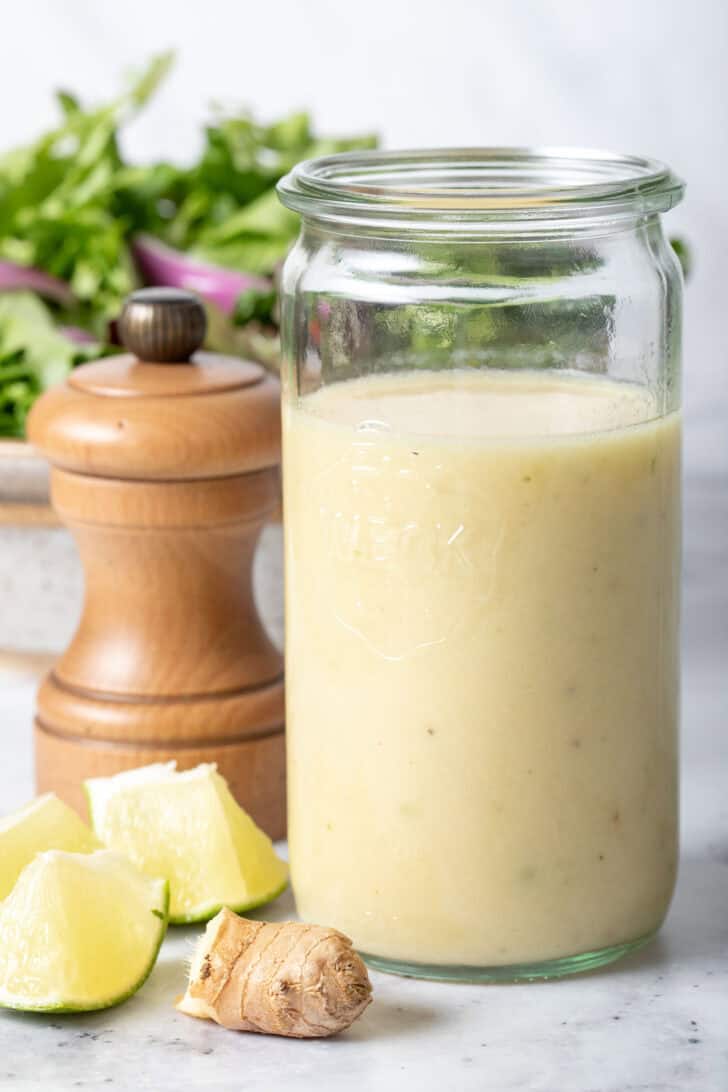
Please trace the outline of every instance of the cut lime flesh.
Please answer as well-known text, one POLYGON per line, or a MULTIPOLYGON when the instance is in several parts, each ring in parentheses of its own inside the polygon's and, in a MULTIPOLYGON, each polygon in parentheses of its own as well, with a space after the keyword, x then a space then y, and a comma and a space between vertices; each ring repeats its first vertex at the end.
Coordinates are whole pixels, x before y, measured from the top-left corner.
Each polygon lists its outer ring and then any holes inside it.
POLYGON ((101 848, 101 843, 73 810, 51 792, 37 798, 24 807, 0 820, 0 900, 4 899, 11 891, 24 867, 32 861, 38 853, 45 850, 56 849, 80 853, 89 853, 101 848))
POLYGON ((166 930, 169 889, 165 880, 148 878, 121 855, 105 850, 82 854, 53 850, 39 854, 22 872, 10 894, 0 907, 0 1002, 2 1006, 29 1011, 90 1011, 116 1005, 137 991, 151 972, 166 930))
POLYGON ((224 906, 239 912, 249 911, 277 897, 287 886, 287 866, 276 855, 270 840, 234 800, 224 779, 218 773, 214 765, 203 765, 178 774, 174 763, 154 765, 103 779, 93 779, 85 782, 94 832, 111 848, 125 854, 148 875, 165 875, 170 883, 170 923, 185 924, 209 920, 224 906))

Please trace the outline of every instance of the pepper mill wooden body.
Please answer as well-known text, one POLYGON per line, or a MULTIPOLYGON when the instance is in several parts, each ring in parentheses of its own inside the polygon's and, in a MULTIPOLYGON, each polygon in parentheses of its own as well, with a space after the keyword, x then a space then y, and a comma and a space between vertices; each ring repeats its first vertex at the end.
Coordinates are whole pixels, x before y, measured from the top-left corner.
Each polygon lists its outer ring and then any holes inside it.
POLYGON ((274 839, 285 835, 285 810, 282 659, 260 623, 252 592, 252 563, 260 530, 278 512, 280 443, 278 386, 258 365, 197 351, 205 332, 204 311, 193 295, 151 288, 130 296, 119 323, 122 340, 131 353, 76 368, 66 384, 41 396, 30 415, 29 437, 51 462, 51 497, 55 508, 76 537, 86 581, 84 610, 74 640, 39 688, 35 732, 37 790, 53 790, 79 810, 84 810, 82 779, 175 758, 180 769, 214 760, 241 804, 274 839))

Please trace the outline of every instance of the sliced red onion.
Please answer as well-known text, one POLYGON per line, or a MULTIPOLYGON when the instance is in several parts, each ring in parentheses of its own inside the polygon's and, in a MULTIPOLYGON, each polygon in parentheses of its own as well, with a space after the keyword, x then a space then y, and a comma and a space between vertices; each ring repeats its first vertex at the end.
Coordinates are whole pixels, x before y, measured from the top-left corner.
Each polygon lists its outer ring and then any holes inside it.
POLYGON ((76 297, 67 283, 56 277, 34 267, 24 266, 5 260, 0 260, 0 291, 14 291, 31 290, 46 298, 70 307, 76 303, 76 297))
POLYGON ((216 305, 224 312, 229 314, 234 311, 236 301, 240 294, 251 289, 262 291, 270 290, 272 283, 267 278, 209 264, 193 258, 168 246, 153 236, 142 234, 133 239, 132 249, 139 272, 147 284, 175 287, 195 292, 216 305))
POLYGON ((58 328, 60 333, 70 341, 80 345, 94 344, 98 344, 99 339, 87 330, 71 325, 63 325, 58 328))

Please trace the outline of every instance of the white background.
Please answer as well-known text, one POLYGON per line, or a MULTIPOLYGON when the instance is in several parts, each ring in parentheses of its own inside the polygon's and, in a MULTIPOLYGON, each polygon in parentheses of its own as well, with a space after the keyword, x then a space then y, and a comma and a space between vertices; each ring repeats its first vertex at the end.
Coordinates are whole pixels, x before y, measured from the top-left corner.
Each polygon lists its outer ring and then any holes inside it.
POLYGON ((133 156, 188 158, 196 149, 206 106, 212 99, 249 106, 266 118, 307 106, 324 133, 376 131, 388 147, 447 144, 557 144, 596 145, 655 156, 666 161, 689 182, 686 202, 669 216, 669 232, 687 235, 695 251, 695 269, 686 298, 686 348, 687 462, 690 469, 706 473, 728 463, 728 8, 727 0, 543 0, 357 0, 145 0, 31 0, 6 2, 0 46, 0 149, 28 139, 54 120, 52 89, 66 86, 93 100, 114 95, 122 74, 156 51, 173 47, 179 52, 176 69, 154 104, 127 132, 126 147, 133 156))

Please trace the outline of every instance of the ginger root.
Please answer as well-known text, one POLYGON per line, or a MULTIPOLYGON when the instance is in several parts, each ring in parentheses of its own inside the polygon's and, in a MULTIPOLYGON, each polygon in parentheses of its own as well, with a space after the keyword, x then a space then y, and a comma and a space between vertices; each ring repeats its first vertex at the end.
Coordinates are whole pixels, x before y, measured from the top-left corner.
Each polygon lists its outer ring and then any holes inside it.
POLYGON ((215 1021, 226 1028, 300 1038, 327 1037, 348 1028, 371 1001, 371 986, 365 965, 352 947, 350 939, 334 929, 292 922, 269 923, 244 919, 224 908, 209 922, 195 949, 186 993, 177 1006, 178 1010, 192 1016, 215 1021))

